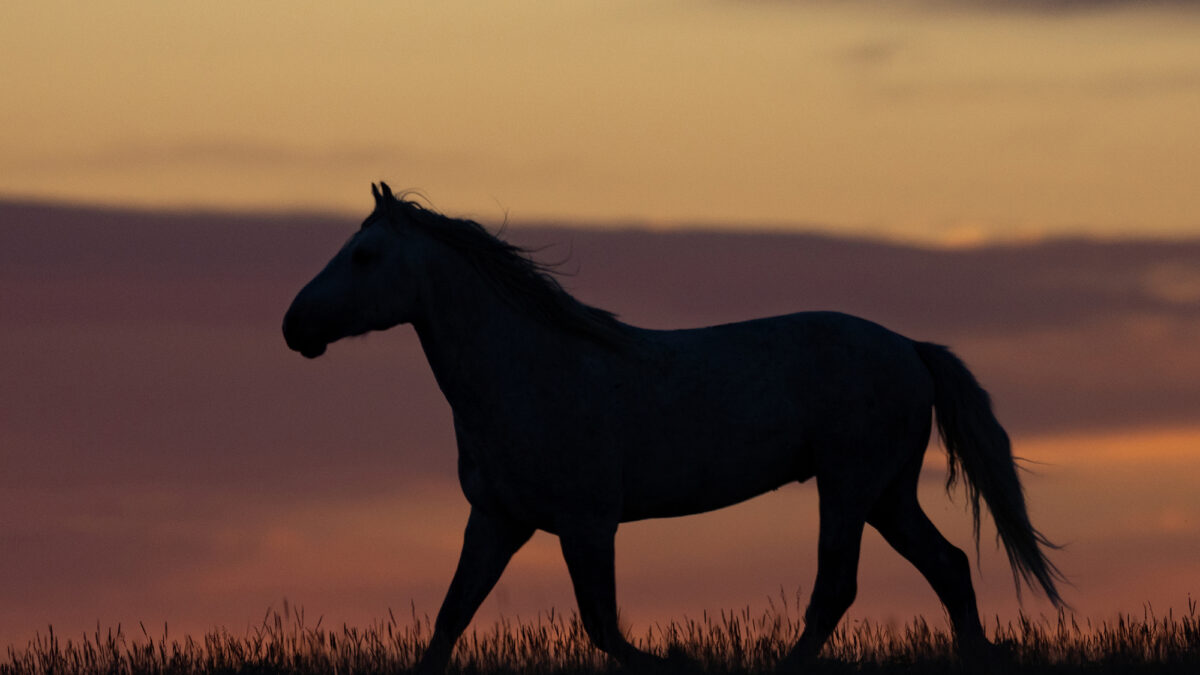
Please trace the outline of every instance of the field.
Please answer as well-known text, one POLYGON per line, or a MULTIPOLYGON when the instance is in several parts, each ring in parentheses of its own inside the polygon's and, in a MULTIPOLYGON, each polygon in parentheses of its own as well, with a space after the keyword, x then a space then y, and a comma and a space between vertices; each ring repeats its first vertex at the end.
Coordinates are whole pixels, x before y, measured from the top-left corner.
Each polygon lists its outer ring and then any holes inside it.
MULTIPOLYGON (((303 610, 284 605, 282 611, 269 610, 259 626, 241 636, 218 630, 200 637, 170 638, 166 625, 159 636, 141 624, 133 632, 122 626, 70 639, 48 631, 23 648, 11 647, 0 667, 0 675, 79 674, 336 673, 399 673, 411 670, 431 632, 430 618, 413 616, 402 622, 393 615, 366 628, 324 626, 320 620, 309 626, 303 610)), ((1200 673, 1200 622, 1196 602, 1189 598, 1185 615, 1156 616, 1148 607, 1142 616, 1124 616, 1097 624, 1062 612, 1056 617, 1035 619, 1023 616, 1011 623, 992 622, 987 631, 1005 656, 990 671, 1004 673, 1200 673)), ((633 641, 657 652, 683 652, 688 664, 677 669, 686 674, 739 675, 770 672, 803 628, 794 604, 784 598, 757 617, 746 610, 654 627, 633 641)), ((448 672, 466 674, 595 675, 620 672, 620 668, 591 647, 576 616, 552 612, 529 622, 505 621, 462 637, 448 672)), ((919 618, 903 627, 888 627, 866 622, 844 622, 826 647, 814 673, 959 673, 965 670, 953 654, 950 635, 919 618)))

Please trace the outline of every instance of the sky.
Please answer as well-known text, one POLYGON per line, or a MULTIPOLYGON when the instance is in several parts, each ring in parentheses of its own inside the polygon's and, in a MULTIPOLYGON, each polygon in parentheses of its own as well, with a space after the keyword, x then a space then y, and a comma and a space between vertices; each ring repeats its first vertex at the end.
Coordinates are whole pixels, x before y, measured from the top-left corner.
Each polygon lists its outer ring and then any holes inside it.
POLYGON ((445 208, 487 219, 566 219, 574 222, 814 227, 928 241, 966 242, 1060 234, 1177 236, 1197 230, 1200 201, 1193 180, 1200 139, 1194 111, 1200 108, 1200 13, 1191 2, 1054 0, 947 2, 673 2, 386 3, 362 0, 341 3, 51 2, 6 6, 3 24, 5 105, 0 113, 0 194, 109 204, 261 209, 354 210, 362 183, 380 179, 422 191, 445 208))
MULTIPOLYGON (((0 572, 0 644, 19 643, 52 622, 61 635, 138 620, 189 631, 249 626, 285 598, 332 622, 368 623, 393 609, 435 613, 455 562, 467 508, 456 486, 450 415, 409 328, 336 346, 314 363, 287 351, 278 330, 283 309, 367 213, 371 180, 420 190, 437 209, 509 228, 511 237, 569 256, 570 290, 640 326, 690 327, 812 308, 857 313, 913 337, 951 344, 985 383, 1031 472, 1023 474, 1036 525, 1066 548, 1054 556, 1072 581, 1066 600, 1088 617, 1183 604, 1200 593, 1200 503, 1192 489, 1200 459, 1200 200, 1194 177, 1200 157, 1200 13, 1187 2, 935 2, 663 2, 383 3, 354 0, 342 3, 22 3, 3 9, 0 126, 0 572)), ((793 486, 716 514, 627 525, 618 537, 618 583, 624 618, 634 627, 809 591, 815 569, 816 489, 793 486)), ((943 616, 925 582, 869 530, 853 617, 890 621, 943 616)), ((554 538, 540 534, 519 555, 479 614, 482 621, 574 604, 554 538)), ((976 581, 983 615, 1013 618, 1019 606, 1003 559, 986 532, 976 581)), ((941 492, 942 452, 931 448, 921 501, 952 542, 970 550, 969 515, 941 492)), ((1051 611, 1027 594, 1026 611, 1051 611)))

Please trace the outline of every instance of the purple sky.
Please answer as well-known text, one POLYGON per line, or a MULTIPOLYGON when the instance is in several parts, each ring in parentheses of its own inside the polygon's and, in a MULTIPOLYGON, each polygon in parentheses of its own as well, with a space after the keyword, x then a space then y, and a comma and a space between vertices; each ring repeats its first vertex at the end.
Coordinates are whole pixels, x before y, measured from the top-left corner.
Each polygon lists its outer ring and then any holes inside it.
MULTIPOLYGON (((357 226, 357 217, 298 215, 273 217, 110 211, 0 203, 0 580, 0 642, 21 641, 52 621, 61 634, 119 621, 199 630, 219 624, 238 631, 285 597, 317 614, 364 623, 392 608, 434 613, 455 561, 467 506, 457 491, 449 414, 409 327, 338 344, 312 363, 286 350, 278 326, 291 298, 357 226)), ((575 229, 513 224, 511 240, 553 246, 542 257, 568 259, 564 284, 581 298, 646 327, 694 326, 807 309, 838 309, 867 317, 913 337, 952 344, 990 390, 1021 455, 1042 462, 1026 480, 1036 525, 1070 547, 1057 558, 1075 583, 1067 600, 1090 615, 1139 610, 1143 601, 1181 604, 1200 576, 1200 503, 1190 486, 1200 465, 1200 350, 1200 241, 1141 243, 1074 240, 966 249, 928 249, 808 235, 575 229)), ((618 540, 619 597, 633 625, 724 607, 762 606, 766 596, 811 587, 815 538, 815 489, 806 484, 712 515, 626 526, 618 540)), ((941 621, 931 590, 872 534, 867 537, 856 616, 903 619, 918 611, 941 621)), ((572 605, 566 574, 551 537, 540 535, 516 560, 480 617, 572 605)), ((934 449, 922 501, 954 542, 969 549, 968 516, 940 492, 942 453, 934 449)), ((1012 612, 1016 606, 1007 569, 986 540, 980 594, 983 614, 1012 612)))

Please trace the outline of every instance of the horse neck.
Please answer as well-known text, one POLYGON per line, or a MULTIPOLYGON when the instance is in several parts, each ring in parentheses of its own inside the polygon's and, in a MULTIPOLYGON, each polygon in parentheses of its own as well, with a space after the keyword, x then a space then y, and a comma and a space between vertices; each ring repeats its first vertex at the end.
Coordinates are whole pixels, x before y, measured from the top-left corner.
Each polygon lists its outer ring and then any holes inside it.
POLYGON ((458 418, 485 413, 494 406, 493 392, 503 392, 507 395, 520 395, 519 389, 528 382, 530 372, 544 366, 547 347, 554 339, 551 328, 515 308, 504 298, 466 261, 456 254, 450 254, 424 279, 419 310, 413 324, 438 384, 458 418))

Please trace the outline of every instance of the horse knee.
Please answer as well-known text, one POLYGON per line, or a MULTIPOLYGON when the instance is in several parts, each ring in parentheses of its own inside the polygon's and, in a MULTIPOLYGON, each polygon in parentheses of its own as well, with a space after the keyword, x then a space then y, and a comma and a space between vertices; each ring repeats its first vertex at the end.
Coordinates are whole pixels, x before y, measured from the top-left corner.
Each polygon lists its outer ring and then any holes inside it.
POLYGON ((857 592, 856 579, 851 578, 830 584, 818 585, 814 590, 804 618, 807 624, 823 628, 832 629, 855 600, 857 592))
POLYGON ((857 592, 857 584, 855 579, 851 578, 848 582, 839 584, 832 599, 832 605, 839 615, 844 614, 853 603, 856 598, 857 592))

